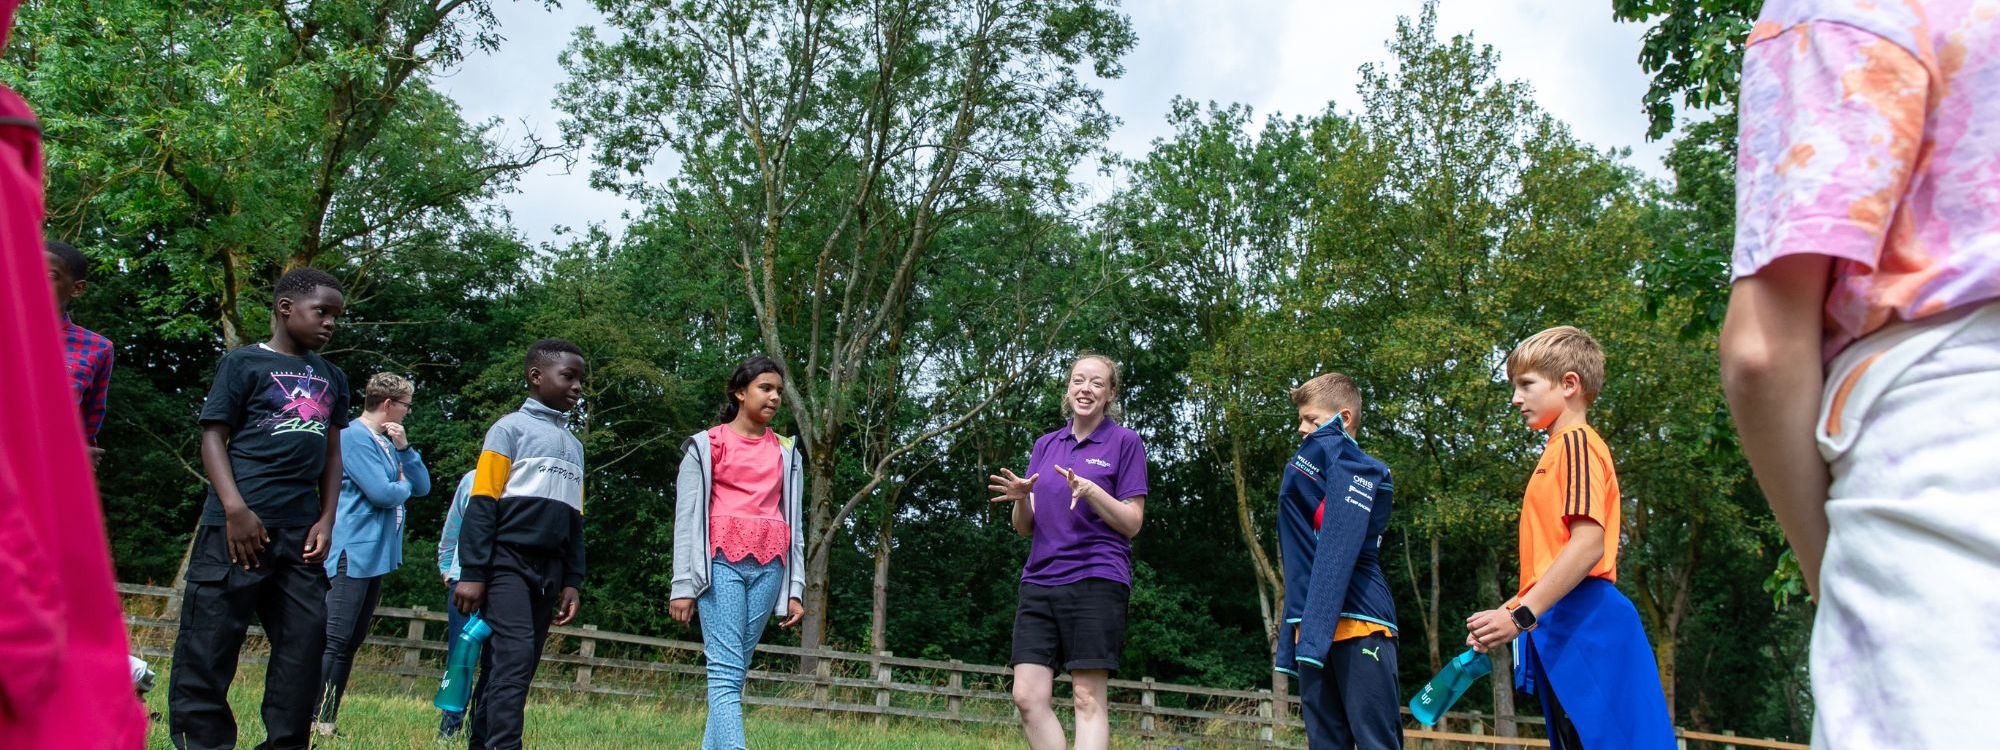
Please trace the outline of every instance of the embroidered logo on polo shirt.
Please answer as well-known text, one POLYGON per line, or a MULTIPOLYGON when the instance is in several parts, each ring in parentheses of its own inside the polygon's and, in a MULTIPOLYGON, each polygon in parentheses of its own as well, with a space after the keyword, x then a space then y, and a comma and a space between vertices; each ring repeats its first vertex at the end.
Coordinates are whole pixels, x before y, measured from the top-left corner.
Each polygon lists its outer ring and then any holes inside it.
POLYGON ((1085 462, 1089 464, 1105 468, 1111 468, 1112 465, 1107 461, 1097 458, 1088 458, 1085 462))

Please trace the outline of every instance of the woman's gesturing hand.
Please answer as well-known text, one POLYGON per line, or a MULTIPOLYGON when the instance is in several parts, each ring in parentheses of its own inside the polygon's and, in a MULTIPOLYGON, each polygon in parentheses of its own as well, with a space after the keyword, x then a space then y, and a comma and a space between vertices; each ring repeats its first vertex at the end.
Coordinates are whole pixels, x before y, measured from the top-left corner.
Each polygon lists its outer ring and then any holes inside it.
POLYGON ((1033 500, 1031 490, 1034 482, 1039 478, 1039 473, 1022 479, 1009 469, 1003 468, 1000 475, 989 475, 988 490, 997 494, 989 501, 994 503, 1005 502, 1017 502, 1024 499, 1029 500, 1031 512, 1033 500))
POLYGON ((1072 495, 1070 509, 1074 510, 1079 500, 1087 500, 1094 495, 1101 495, 1108 499, 1109 496, 1092 480, 1064 467, 1056 466, 1057 471, 1062 475, 1069 485, 1072 495))

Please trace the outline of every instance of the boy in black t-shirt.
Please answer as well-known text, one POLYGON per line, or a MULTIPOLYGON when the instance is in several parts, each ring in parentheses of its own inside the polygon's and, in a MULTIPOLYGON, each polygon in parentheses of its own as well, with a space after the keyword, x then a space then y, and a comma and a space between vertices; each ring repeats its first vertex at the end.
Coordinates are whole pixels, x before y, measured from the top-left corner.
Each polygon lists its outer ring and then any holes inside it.
POLYGON ((211 484, 188 565, 187 583, 170 677, 168 734, 175 747, 197 750, 234 747, 237 731, 226 697, 253 612, 265 630, 271 651, 261 708, 268 739, 258 747, 269 750, 307 749, 325 635, 324 599, 329 586, 321 564, 328 548, 342 475, 337 431, 348 423, 349 393, 344 374, 314 352, 328 343, 345 305, 340 283, 326 272, 303 267, 284 274, 275 287, 270 340, 230 351, 219 362, 214 382, 200 413, 202 462, 211 484))

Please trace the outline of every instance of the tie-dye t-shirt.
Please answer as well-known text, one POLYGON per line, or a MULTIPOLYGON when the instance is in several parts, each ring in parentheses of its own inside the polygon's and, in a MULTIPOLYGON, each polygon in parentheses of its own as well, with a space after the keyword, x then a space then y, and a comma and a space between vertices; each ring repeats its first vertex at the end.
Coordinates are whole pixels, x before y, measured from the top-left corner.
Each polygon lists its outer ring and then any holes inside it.
POLYGON ((1736 245, 1731 277, 1751 276, 1781 256, 1815 253, 1835 259, 1826 308, 1825 355, 1829 358, 1852 342, 1894 321, 1914 320, 2000 297, 2000 0, 1769 0, 1749 37, 1741 83, 1736 245))

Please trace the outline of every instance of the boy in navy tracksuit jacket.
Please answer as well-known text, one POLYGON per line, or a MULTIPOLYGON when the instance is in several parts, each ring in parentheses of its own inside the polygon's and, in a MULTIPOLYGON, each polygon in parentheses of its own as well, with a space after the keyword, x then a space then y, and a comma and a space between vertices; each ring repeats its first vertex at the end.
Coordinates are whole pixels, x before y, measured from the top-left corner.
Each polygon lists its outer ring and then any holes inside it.
POLYGON ((1381 538, 1389 521, 1393 491, 1388 467, 1361 450, 1349 433, 1361 405, 1360 393, 1348 376, 1328 372, 1291 391, 1301 419, 1298 429, 1306 438, 1283 472, 1278 517, 1285 591, 1275 670, 1299 677, 1301 702, 1310 748, 1389 750, 1402 747, 1393 599, 1379 562, 1381 538))

